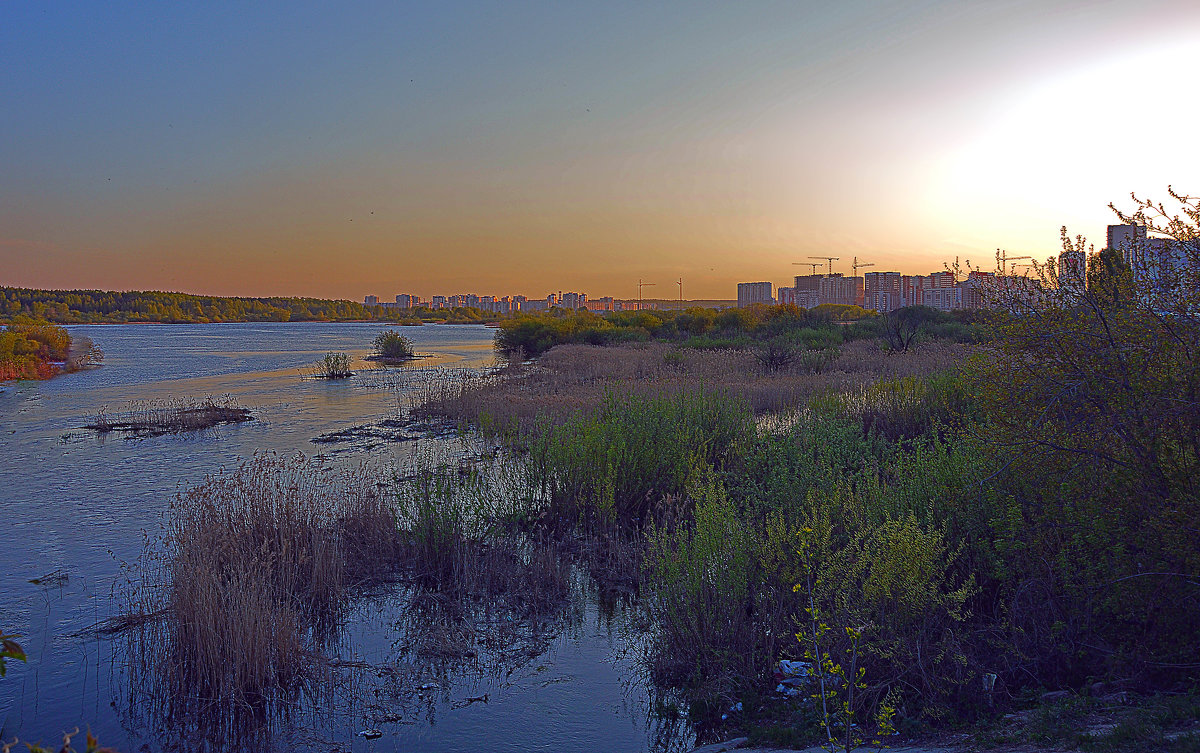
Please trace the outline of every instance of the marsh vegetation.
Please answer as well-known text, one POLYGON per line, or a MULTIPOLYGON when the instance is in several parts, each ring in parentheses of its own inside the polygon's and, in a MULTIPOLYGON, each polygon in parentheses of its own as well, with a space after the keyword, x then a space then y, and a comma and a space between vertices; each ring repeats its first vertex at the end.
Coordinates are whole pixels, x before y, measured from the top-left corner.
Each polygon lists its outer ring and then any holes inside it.
POLYGON ((310 368, 310 375, 314 378, 335 380, 348 379, 355 375, 351 368, 351 359, 348 354, 340 352, 329 352, 319 361, 310 368))
POLYGON ((385 363, 401 363, 411 360, 415 357, 412 341, 395 330, 386 330, 375 337, 372 343, 373 351, 368 360, 376 360, 385 363))
POLYGON ((90 423, 83 427, 99 433, 120 432, 146 436, 155 436, 163 434, 203 430, 225 424, 234 424, 252 420, 251 410, 240 405, 230 396, 218 397, 208 396, 202 399, 180 398, 134 402, 118 411, 111 413, 103 406, 90 423))
POLYGON ((103 353, 89 337, 79 336, 74 338, 63 328, 26 317, 17 316, 10 323, 0 329, 0 381, 19 379, 47 379, 63 372, 71 372, 99 365, 103 360, 103 353))
POLYGON ((397 478, 348 477, 333 484, 304 459, 265 459, 181 496, 161 563, 165 590, 143 589, 134 601, 149 637, 134 645, 166 698, 192 709, 198 699, 268 716, 321 682, 323 648, 354 593, 388 582, 406 599, 404 656, 461 667, 487 655, 517 662, 563 623, 582 583, 603 603, 631 609, 640 664, 667 710, 683 707, 703 738, 749 728, 760 739, 852 746, 896 730, 915 735, 1019 711, 1047 691, 1085 698, 1099 683, 1136 692, 1194 692, 1200 599, 1200 442, 1196 404, 1200 331, 1192 310, 1164 311, 1129 293, 1126 283, 1098 279, 1089 292, 1040 297, 1031 316, 1010 301, 981 323, 923 322, 902 347, 888 347, 886 330, 855 338, 806 327, 793 310, 752 312, 771 337, 740 347, 698 347, 686 341, 556 345, 527 363, 517 342, 503 370, 445 372, 413 390, 412 419, 477 429, 478 452, 453 459, 431 458, 397 478), (818 342, 819 367, 795 358, 762 358, 762 342, 818 342), (251 669, 219 666, 227 641, 240 641, 237 655, 261 657, 251 669), (225 598, 238 608, 210 615, 225 598), (223 595, 231 583, 252 596, 223 595))

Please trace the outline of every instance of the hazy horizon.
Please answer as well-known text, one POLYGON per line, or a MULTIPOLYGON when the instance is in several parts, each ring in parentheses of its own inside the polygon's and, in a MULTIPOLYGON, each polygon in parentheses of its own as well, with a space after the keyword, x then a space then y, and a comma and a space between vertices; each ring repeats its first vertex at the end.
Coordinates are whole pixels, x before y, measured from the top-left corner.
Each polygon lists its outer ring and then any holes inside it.
POLYGON ((1111 202, 1129 208, 1129 192, 1165 199, 1167 184, 1196 194, 1200 160, 1187 135, 1200 110, 1188 95, 1200 48, 1200 5, 1190 2, 616 3, 260 4, 43 3, 15 0, 0 11, 0 285, 60 289, 169 290, 214 295, 343 298, 465 292, 540 297, 552 289, 635 299, 637 279, 658 283, 645 297, 673 299, 680 276, 687 299, 732 299, 739 281, 787 282, 813 255, 839 256, 834 269, 847 274, 854 255, 882 270, 925 275, 957 257, 990 267, 995 248, 1042 257, 1057 253, 1060 225, 1102 243, 1111 202))

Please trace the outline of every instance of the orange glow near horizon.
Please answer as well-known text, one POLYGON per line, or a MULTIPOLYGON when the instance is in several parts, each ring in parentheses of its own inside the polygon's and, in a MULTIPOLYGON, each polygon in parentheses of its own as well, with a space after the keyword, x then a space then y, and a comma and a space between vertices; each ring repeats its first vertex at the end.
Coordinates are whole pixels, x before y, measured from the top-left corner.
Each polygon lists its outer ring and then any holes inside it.
MULTIPOLYGON (((0 63, 16 74, 0 94, 28 105, 19 117, 0 118, 0 286, 170 290, 202 294, 390 300, 397 293, 543 296, 559 289, 634 299, 637 279, 658 283, 652 296, 674 299, 681 276, 688 299, 735 299, 737 281, 789 282, 812 256, 838 255, 834 270, 848 274, 852 256, 875 264, 870 270, 927 274, 960 257, 987 266, 997 246, 1042 258, 1057 253, 1059 226, 1102 242, 1111 202, 1126 207, 1130 191, 1157 198, 1200 173, 1188 127, 1200 114, 1190 95, 1200 41, 1200 10, 1188 2, 1142 4, 1036 3, 906 3, 825 8, 781 7, 659 10, 554 8, 527 15, 506 11, 467 25, 427 8, 416 18, 305 18, 287 29, 270 27, 263 9, 256 53, 223 63, 180 17, 170 17, 168 38, 130 51, 131 63, 107 62, 104 37, 83 34, 96 19, 38 16, 20 2, 0 11, 0 63), (50 43, 65 31, 77 31, 99 64, 41 72, 38 55, 65 54, 50 43), (319 71, 307 63, 314 46, 329 59, 319 71), (321 24, 344 23, 353 47, 321 24)), ((236 32, 215 17, 202 18, 218 37, 236 32)), ((100 22, 136 25, 143 19, 106 16, 100 22)))

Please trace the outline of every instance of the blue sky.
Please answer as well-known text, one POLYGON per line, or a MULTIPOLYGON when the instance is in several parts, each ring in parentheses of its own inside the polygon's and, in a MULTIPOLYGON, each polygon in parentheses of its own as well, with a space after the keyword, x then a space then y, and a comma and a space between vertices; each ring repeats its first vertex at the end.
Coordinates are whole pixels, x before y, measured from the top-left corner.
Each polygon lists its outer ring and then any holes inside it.
POLYGON ((685 279, 687 295, 730 298, 736 280, 786 280, 809 255, 859 256, 884 269, 926 273, 959 255, 984 264, 998 246, 1044 256, 1054 252, 1060 225, 1100 238, 1111 215, 1105 207, 1134 191, 1158 195, 1200 173, 1200 159, 1183 123, 1200 115, 1188 100, 1200 51, 1200 4, 1183 2, 631 3, 56 3, 15 1, 0 6, 0 284, 46 287, 153 288, 224 294, 349 296, 466 291, 542 295, 553 288, 629 297, 635 279, 685 279))

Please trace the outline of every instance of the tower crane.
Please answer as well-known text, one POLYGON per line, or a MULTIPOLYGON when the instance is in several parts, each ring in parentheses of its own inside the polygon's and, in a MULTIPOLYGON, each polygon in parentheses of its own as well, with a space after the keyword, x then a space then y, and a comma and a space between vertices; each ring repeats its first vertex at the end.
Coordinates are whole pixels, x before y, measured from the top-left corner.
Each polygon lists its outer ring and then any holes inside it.
POLYGON ((653 286, 657 283, 644 283, 639 277, 638 284, 638 311, 642 310, 642 288, 646 286, 653 286))
MULTIPOLYGON (((1002 272, 1009 268, 1009 263, 1021 260, 1027 260, 1032 261, 1033 257, 1028 255, 1018 256, 1007 256, 1005 252, 1001 251, 1000 253, 1001 267, 1002 272)), ((1014 271, 1017 265, 1012 263, 1010 271, 1014 271)), ((1021 266, 1032 266, 1027 264, 1021 266)))
POLYGON ((810 266, 812 269, 811 275, 817 275, 817 270, 821 265, 818 263, 804 263, 794 262, 793 265, 802 266, 810 266))
POLYGON ((875 264, 873 263, 864 262, 860 263, 857 259, 858 258, 854 256, 852 264, 852 276, 857 278, 857 270, 860 268, 875 266, 875 264))
POLYGON ((829 275, 832 276, 832 262, 836 260, 840 260, 840 257, 811 256, 808 258, 816 259, 820 259, 827 260, 829 265, 829 275))

